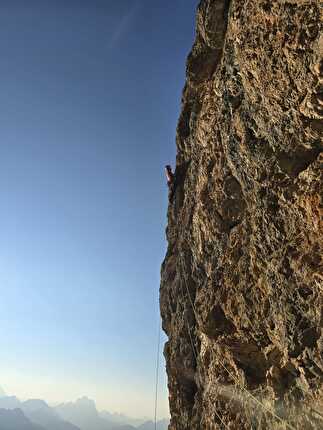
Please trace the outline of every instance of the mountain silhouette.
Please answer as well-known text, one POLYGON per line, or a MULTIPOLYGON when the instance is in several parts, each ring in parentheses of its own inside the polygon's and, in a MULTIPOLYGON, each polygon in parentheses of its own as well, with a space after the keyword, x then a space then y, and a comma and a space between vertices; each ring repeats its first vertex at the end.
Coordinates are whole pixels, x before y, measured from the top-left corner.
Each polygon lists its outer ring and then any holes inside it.
POLYGON ((114 423, 120 425, 130 425, 136 427, 137 427, 149 420, 146 418, 147 419, 142 418, 142 419, 137 418, 133 418, 121 413, 111 413, 108 411, 100 411, 100 416, 105 419, 112 423, 114 423))
MULTIPOLYGON (((155 430, 155 426, 153 422, 130 418, 122 414, 112 414, 106 411, 99 413, 96 407, 95 402, 87 397, 82 397, 74 402, 62 403, 55 407, 50 407, 44 400, 38 399, 32 399, 21 402, 16 396, 8 396, 4 397, 0 397, 0 430, 155 430)), ((157 423, 157 430, 167 430, 169 422, 168 420, 162 420, 157 423)))
MULTIPOLYGON (((153 421, 148 421, 137 427, 137 430, 155 430, 155 425, 153 421)), ((157 430, 168 430, 169 420, 165 419, 157 422, 157 430)))
MULTIPOLYGON (((22 402, 14 396, 10 397, 6 397, 0 398, 0 407, 3 410, 7 410, 10 412, 13 410, 20 410, 23 415, 32 423, 35 424, 37 429, 40 428, 46 430, 80 430, 78 427, 61 419, 58 413, 53 408, 49 407, 45 401, 37 399, 33 399, 22 402)), ((0 429, 2 430, 2 421, 3 417, 0 415, 0 429)), ((18 428, 14 428, 14 430, 18 430, 18 428)))
POLYGON ((96 408, 95 402, 87 397, 83 397, 73 402, 64 403, 58 406, 54 409, 61 417, 67 421, 72 423, 78 427, 82 430, 134 430, 135 427, 127 425, 123 425, 121 426, 102 417, 99 413, 96 408))
POLYGON ((21 409, 16 409, 10 410, 4 409, 0 409, 0 426, 1 430, 46 430, 45 428, 31 422, 24 414, 21 409))
POLYGON ((21 407, 21 403, 19 399, 17 397, 13 396, 7 396, 3 397, 0 397, 0 408, 5 409, 17 409, 21 407))
POLYGON ((58 413, 52 408, 48 406, 48 405, 45 401, 36 399, 31 399, 23 402, 21 407, 25 414, 31 421, 40 425, 46 428, 46 430, 80 430, 78 427, 66 421, 62 420, 58 413))

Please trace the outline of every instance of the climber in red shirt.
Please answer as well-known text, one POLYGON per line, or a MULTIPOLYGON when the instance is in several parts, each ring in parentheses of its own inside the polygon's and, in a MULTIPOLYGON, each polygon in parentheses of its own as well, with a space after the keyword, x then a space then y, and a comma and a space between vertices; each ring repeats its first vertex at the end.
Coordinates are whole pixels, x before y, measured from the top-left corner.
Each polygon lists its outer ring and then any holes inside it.
POLYGON ((167 180, 167 183, 169 187, 174 183, 174 172, 173 174, 172 169, 170 165, 166 165, 165 168, 165 172, 167 180))

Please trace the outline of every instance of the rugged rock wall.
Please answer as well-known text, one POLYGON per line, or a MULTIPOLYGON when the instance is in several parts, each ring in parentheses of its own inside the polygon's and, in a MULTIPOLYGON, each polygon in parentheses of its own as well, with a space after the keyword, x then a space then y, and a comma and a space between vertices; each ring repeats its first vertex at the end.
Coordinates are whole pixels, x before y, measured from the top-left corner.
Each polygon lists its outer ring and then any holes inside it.
POLYGON ((160 299, 163 327, 169 338, 165 348, 170 396, 171 430, 216 429, 323 429, 322 294, 322 183, 320 161, 323 103, 323 64, 320 60, 320 0, 201 0, 197 15, 196 41, 187 63, 187 81, 183 92, 182 109, 177 131, 177 157, 174 189, 170 194, 167 235, 169 246, 162 268, 160 299))

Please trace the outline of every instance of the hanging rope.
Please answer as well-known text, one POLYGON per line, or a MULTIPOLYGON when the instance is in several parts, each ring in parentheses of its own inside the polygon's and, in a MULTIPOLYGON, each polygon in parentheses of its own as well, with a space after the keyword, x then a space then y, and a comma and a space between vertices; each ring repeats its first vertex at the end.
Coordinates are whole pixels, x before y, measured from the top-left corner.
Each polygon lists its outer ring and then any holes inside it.
MULTIPOLYGON (((184 318, 186 321, 187 329, 190 340, 193 353, 195 360, 196 364, 197 362, 197 353, 194 344, 191 332, 189 323, 188 318, 185 312, 184 313, 184 318)), ((183 287, 182 288, 182 283, 180 283, 181 290, 182 294, 183 304, 185 301, 185 297, 183 287)))
MULTIPOLYGON (((186 320, 187 328, 191 344, 193 353, 195 359, 196 365, 197 363, 197 356, 198 356, 197 352, 192 336, 187 315, 186 315, 184 311, 184 317, 186 320)), ((224 428, 229 430, 229 426, 225 423, 215 408, 214 411, 219 420, 222 424, 224 427, 224 428)), ((181 281, 180 284, 182 294, 183 304, 185 301, 185 297, 184 292, 181 281)), ((188 289, 187 288, 187 293, 192 305, 193 305, 188 289)))
MULTIPOLYGON (((292 430, 297 430, 293 427, 281 417, 277 415, 274 411, 267 407, 242 385, 240 381, 235 377, 231 371, 229 371, 220 358, 219 363, 226 371, 233 380, 237 386, 238 386, 264 410, 269 413, 287 427, 292 430)), ((196 321, 199 323, 200 319, 195 307, 195 306, 190 293, 185 275, 184 267, 183 263, 182 254, 180 254, 180 259, 184 281, 191 306, 195 316, 196 321)), ((215 356, 214 350, 211 350, 214 356, 215 356)))
POLYGON ((158 339, 157 348, 156 367, 156 373, 155 378, 156 376, 155 385, 155 396, 154 415, 154 420, 155 430, 157 430, 157 415, 158 395, 158 387, 160 360, 160 353, 161 333, 161 326, 159 322, 158 327, 158 339))

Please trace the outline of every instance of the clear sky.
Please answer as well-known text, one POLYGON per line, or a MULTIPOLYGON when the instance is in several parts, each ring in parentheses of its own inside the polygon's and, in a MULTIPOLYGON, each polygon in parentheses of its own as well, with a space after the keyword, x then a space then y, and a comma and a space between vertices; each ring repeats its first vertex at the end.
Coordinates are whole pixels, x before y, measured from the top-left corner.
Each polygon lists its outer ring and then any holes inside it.
MULTIPOLYGON (((96 400, 99 408, 122 412, 136 416, 153 414, 154 381, 157 335, 159 274, 166 247, 165 236, 167 197, 163 166, 175 160, 175 132, 185 74, 185 62, 194 37, 194 18, 198 0, 2 0, 0 20, 0 212, 1 227, 0 274, 1 295, 0 302, 0 385, 10 394, 23 398, 43 398, 50 402, 65 401, 86 395, 96 400)), ((160 417, 167 415, 166 377, 163 371, 160 380, 160 417)))

